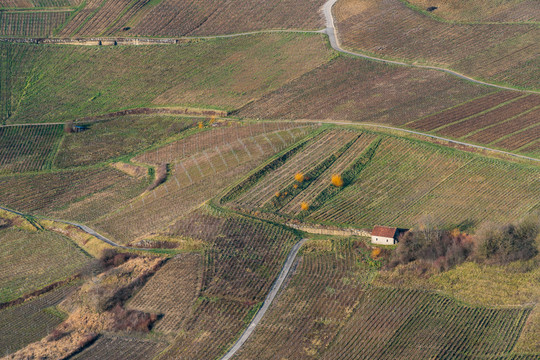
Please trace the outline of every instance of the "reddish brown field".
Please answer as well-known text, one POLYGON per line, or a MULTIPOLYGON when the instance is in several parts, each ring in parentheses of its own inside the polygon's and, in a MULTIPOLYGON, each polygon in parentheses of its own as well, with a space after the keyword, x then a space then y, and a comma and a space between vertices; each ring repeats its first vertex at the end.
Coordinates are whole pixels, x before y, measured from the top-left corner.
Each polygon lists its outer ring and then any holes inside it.
POLYGON ((494 143, 492 143, 496 146, 505 148, 510 150, 514 150, 524 146, 530 142, 535 142, 531 146, 523 149, 523 152, 531 152, 537 150, 539 144, 538 139, 540 139, 540 124, 531 128, 512 135, 494 143))
MULTIPOLYGON (((86 18, 81 17, 82 22, 79 29, 70 34, 81 36, 101 35, 114 24, 117 17, 133 8, 137 9, 148 2, 145 0, 140 0, 135 2, 128 0, 106 0, 103 6, 98 7, 98 12, 89 14, 86 18)), ((91 5, 93 9, 94 4, 91 5)))
POLYGON ((325 0, 305 1, 286 0, 278 2, 255 0, 244 1, 240 7, 237 2, 230 0, 220 0, 216 1, 204 0, 181 1, 177 0, 164 0, 155 4, 147 0, 130 1, 126 0, 90 0, 82 11, 78 13, 62 31, 62 35, 77 35, 88 36, 104 34, 109 35, 150 36, 171 37, 227 34, 274 29, 320 29, 325 26, 319 10, 325 0))
POLYGON ((471 101, 464 104, 418 120, 406 124, 407 127, 426 131, 431 131, 441 126, 446 125, 484 111, 496 106, 501 103, 505 102, 522 95, 518 92, 499 91, 494 93, 493 93, 471 101))
POLYGON ((488 112, 451 125, 440 130, 437 133, 458 138, 466 135, 473 131, 482 129, 482 128, 505 120, 518 115, 539 105, 540 105, 540 96, 536 95, 528 95, 511 102, 488 112))
MULTIPOLYGON (((467 140, 483 143, 491 143, 506 135, 529 127, 540 122, 540 108, 536 109, 509 121, 505 121, 481 131, 478 132, 471 136, 467 137, 467 140)), ((533 141, 535 134, 537 139, 540 138, 540 133, 534 131, 535 127, 531 129, 523 131, 531 136, 531 141, 533 141)))
POLYGON ((161 36, 182 36, 227 34, 272 29, 319 29, 324 27, 322 17, 319 11, 325 0, 306 1, 288 0, 276 2, 272 1, 250 0, 242 2, 240 7, 237 1, 227 0, 220 0, 216 1, 202 0, 181 1, 177 0, 164 0, 153 8, 143 9, 137 16, 142 18, 128 33, 132 35, 161 36))
POLYGON ((492 91, 487 88, 465 82, 440 72, 391 66, 375 62, 341 56, 325 64, 241 109, 237 115, 250 118, 311 119, 325 119, 383 123, 397 125, 443 110, 492 91))
POLYGON ((538 26, 531 24, 465 24, 440 22, 409 8, 398 0, 339 0, 334 9, 339 34, 343 47, 357 49, 385 57, 446 66, 472 76, 478 77, 491 81, 536 89, 540 88, 540 81, 538 75, 540 42, 537 41, 540 34, 538 26))

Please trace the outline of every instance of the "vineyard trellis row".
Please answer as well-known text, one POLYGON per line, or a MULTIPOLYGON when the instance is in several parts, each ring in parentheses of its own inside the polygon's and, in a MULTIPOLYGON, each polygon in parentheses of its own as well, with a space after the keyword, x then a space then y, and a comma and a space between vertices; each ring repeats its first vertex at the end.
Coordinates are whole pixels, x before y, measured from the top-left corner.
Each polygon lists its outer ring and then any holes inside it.
POLYGON ((47 37, 52 35, 54 30, 66 22, 66 21, 73 11, 52 11, 38 12, 24 11, 10 12, 2 11, 0 14, 0 35, 5 36, 39 37, 47 37))
MULTIPOLYGON (((311 131, 311 127, 296 128, 261 134, 248 137, 249 130, 241 142, 233 137, 222 137, 222 133, 219 129, 214 137, 204 132, 198 134, 207 140, 199 146, 188 138, 180 142, 188 144, 190 151, 186 150, 184 158, 183 146, 178 147, 175 143, 161 149, 151 161, 158 161, 162 157, 171 161, 169 178, 164 184, 132 200, 119 211, 102 218, 95 225, 119 241, 126 242, 162 228, 169 223, 217 194, 223 189, 241 178, 246 173, 258 166, 269 157, 300 140, 311 131), (219 143, 221 137, 225 142, 211 153, 207 150, 219 143), (271 141, 266 141, 263 134, 271 141), (170 150, 172 155, 167 154, 170 150)), ((144 154, 137 157, 143 160, 144 154)))
POLYGON ((41 125, 39 126, 20 126, 0 127, 0 173, 5 172, 15 173, 20 172, 35 171, 50 168, 52 165, 52 160, 58 144, 62 137, 63 128, 62 125, 41 125))

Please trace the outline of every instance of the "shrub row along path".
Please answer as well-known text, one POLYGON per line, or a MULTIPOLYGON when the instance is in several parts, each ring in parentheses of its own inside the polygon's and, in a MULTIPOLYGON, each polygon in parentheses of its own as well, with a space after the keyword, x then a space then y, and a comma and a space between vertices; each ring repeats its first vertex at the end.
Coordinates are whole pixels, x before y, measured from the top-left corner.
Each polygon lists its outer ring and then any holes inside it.
POLYGON ((298 252, 307 239, 302 239, 295 244, 289 254, 278 277, 274 283, 265 300, 262 306, 259 310, 246 329, 234 345, 230 349, 220 360, 230 360, 249 338, 266 313, 283 284, 289 273, 298 252))

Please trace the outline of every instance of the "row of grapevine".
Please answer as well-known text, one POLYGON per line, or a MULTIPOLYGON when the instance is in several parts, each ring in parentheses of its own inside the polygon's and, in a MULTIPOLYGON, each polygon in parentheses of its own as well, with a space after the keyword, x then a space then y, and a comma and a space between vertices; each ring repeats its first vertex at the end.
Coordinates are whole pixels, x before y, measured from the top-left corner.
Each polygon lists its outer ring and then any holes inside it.
POLYGON ((0 14, 0 36, 44 37, 51 36, 54 30, 63 25, 68 18, 73 13, 70 11, 51 11, 35 12, 25 11, 7 12, 2 11, 0 14))
POLYGON ((0 262, 3 266, 0 281, 0 303, 7 302, 42 288, 54 282, 66 279, 80 271, 90 261, 89 257, 67 238, 59 234, 47 231, 29 231, 13 228, 0 230, 0 262))
POLYGON ((58 304, 76 288, 76 285, 66 285, 17 306, 10 307, 0 311, 0 354, 5 355, 14 352, 32 342, 37 341, 52 331, 63 319, 52 313, 45 310, 50 307, 58 304))
POLYGON ((151 359, 167 346, 165 343, 133 338, 117 336, 104 335, 99 337, 95 343, 80 353, 69 359, 101 360, 105 359, 110 360, 125 360, 123 359, 144 360, 151 359))
POLYGON ((62 137, 62 125, 45 125, 41 126, 18 126, 0 127, 0 172, 8 172, 12 173, 17 172, 33 171, 50 168, 58 144, 62 137))
POLYGON ((346 143, 355 137, 355 132, 332 130, 324 133, 313 139, 305 147, 304 151, 298 153, 292 157, 281 167, 265 176, 252 187, 233 202, 233 205, 249 208, 256 208, 262 206, 273 198, 277 192, 295 182, 295 174, 307 174, 309 170, 324 159, 329 154, 337 150, 346 143))
MULTIPOLYGON (((293 129, 266 133, 249 138, 234 140, 234 138, 220 146, 210 147, 199 152, 193 152, 169 165, 169 176, 167 181, 163 184, 128 203, 122 210, 100 220, 97 225, 119 241, 127 242, 161 228, 205 201, 215 196, 226 187, 239 180, 245 174, 259 165, 269 157, 302 139, 308 132, 306 128, 293 129)), ((176 154, 170 158, 177 158, 176 154)), ((175 149, 173 145, 173 154, 175 149)))
POLYGON ((417 359, 433 358, 444 359, 467 359, 508 354, 512 349, 530 312, 530 308, 516 308, 494 309, 461 305, 454 300, 432 293, 412 290, 381 288, 372 288, 362 297, 353 315, 338 335, 335 341, 322 358, 327 359, 417 359))

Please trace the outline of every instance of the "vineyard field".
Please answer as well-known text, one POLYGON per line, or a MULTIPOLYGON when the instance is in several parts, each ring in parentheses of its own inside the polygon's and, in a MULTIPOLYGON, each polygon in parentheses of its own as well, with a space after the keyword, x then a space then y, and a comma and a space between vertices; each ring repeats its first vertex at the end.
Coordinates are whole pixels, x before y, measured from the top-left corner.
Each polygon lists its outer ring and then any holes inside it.
POLYGON ((72 13, 71 11, 50 11, 42 12, 20 11, 0 11, 0 36, 40 37, 47 37, 52 35, 54 30, 63 25, 72 13))
POLYGON ((239 359, 265 359, 284 358, 307 359, 422 359, 426 358, 465 359, 486 357, 495 358, 521 358, 520 355, 510 355, 532 309, 527 307, 513 307, 497 308, 466 305, 445 296, 422 290, 384 288, 370 285, 375 269, 368 266, 369 250, 359 240, 337 239, 332 240, 318 239, 309 241, 302 247, 302 256, 286 287, 280 294, 252 336, 234 358, 239 359))
POLYGON ((195 120, 170 116, 122 116, 105 121, 89 124, 87 130, 66 134, 55 160, 55 167, 62 168, 90 165, 116 157, 142 151, 147 148, 155 145, 168 138, 178 136, 194 125, 195 120))
POLYGON ((511 141, 512 146, 505 147, 510 150, 514 150, 523 146, 540 138, 540 108, 536 109, 519 116, 509 121, 504 121, 486 129, 478 132, 473 135, 466 138, 468 140, 483 143, 492 143, 504 137, 508 134, 512 134, 521 130, 525 130, 520 139, 520 141, 511 141), (523 135, 529 135, 530 137, 525 136, 523 135))
POLYGON ((512 350, 530 312, 530 308, 512 308, 494 309, 462 305, 449 298, 436 294, 414 290, 407 290, 375 287, 365 292, 352 315, 322 358, 327 359, 354 359, 358 358, 381 359, 408 359, 425 358, 464 359, 503 356, 508 356, 512 350))
POLYGON ((159 322, 154 328, 154 331, 166 333, 177 333, 185 327, 187 321, 193 314, 193 309, 201 288, 203 259, 200 254, 181 254, 172 259, 157 272, 129 303, 129 308, 144 311, 151 313, 163 314, 163 318, 159 322))
MULTIPOLYGON (((128 108, 155 106, 181 106, 233 110, 276 89, 325 62, 331 57, 333 52, 326 47, 322 34, 280 34, 276 33, 199 41, 175 46, 137 46, 95 47, 60 45, 0 44, 1 51, 8 53, 7 65, 34 69, 34 77, 10 77, 11 88, 25 88, 25 94, 19 102, 17 112, 11 111, 10 123, 47 122, 62 122, 93 115, 98 115, 128 108)), ((7 102, 11 95, 2 91, 3 103, 7 102)), ((0 73, 4 73, 4 66, 2 62, 0 73)))
POLYGON ((354 182, 318 209, 307 215, 311 220, 343 224, 370 226, 377 224, 411 227, 426 211, 444 223, 457 225, 463 222, 479 223, 488 218, 494 221, 517 219, 529 212, 536 202, 536 195, 540 189, 536 180, 540 175, 537 168, 524 166, 478 157, 472 157, 465 153, 449 152, 441 148, 389 138, 383 141, 371 159, 354 182))
POLYGON ((280 293, 251 337, 233 359, 320 359, 343 325, 347 321, 366 288, 374 271, 367 266, 363 257, 366 250, 361 240, 336 239, 338 240, 309 240, 301 249, 302 255, 286 286, 280 293))
POLYGON ((471 76, 493 82, 537 90, 540 86, 537 74, 539 44, 537 40, 540 30, 536 24, 465 24, 440 22, 408 7, 399 0, 386 0, 382 1, 368 0, 345 0, 337 3, 334 10, 341 42, 344 47, 350 49, 359 49, 382 57, 444 66, 471 76))
POLYGON ((280 88, 241 108, 238 113, 241 117, 252 118, 291 119, 328 119, 401 125, 412 120, 437 112, 491 92, 488 88, 467 83, 440 72, 392 66, 356 58, 341 56, 309 72, 280 88))
POLYGON ((47 308, 57 305, 66 297, 76 289, 76 285, 66 285, 19 305, 9 307, 0 311, 0 352, 3 356, 10 353, 14 352, 32 342, 37 341, 45 336, 64 320, 54 312, 50 312, 47 308))
POLYGON ((69 358, 74 360, 78 359, 93 360, 122 360, 127 359, 142 360, 151 359, 167 346, 164 343, 134 338, 107 335, 103 335, 98 338, 96 342, 80 353, 69 358))
MULTIPOLYGON (((288 0, 277 3, 272 3, 256 0, 245 1, 240 8, 236 2, 229 0, 210 1, 206 0, 198 0, 187 2, 176 0, 165 0, 155 3, 144 0, 133 3, 117 0, 108 0, 98 13, 91 18, 87 23, 102 23, 109 19, 109 24, 116 18, 117 14, 128 5, 132 6, 107 33, 125 34, 141 36, 167 36, 171 37, 186 36, 219 35, 274 29, 299 29, 316 30, 324 27, 323 19, 319 12, 320 7, 324 4, 324 0, 308 1, 296 1, 288 0), (107 7, 114 16, 100 17, 107 7)), ((101 32, 102 28, 84 24, 82 33, 89 35, 94 35, 101 32)), ((70 27, 75 27, 80 21, 75 23, 70 27)))
POLYGON ((442 126, 447 125, 456 121, 467 118, 495 107, 500 104, 516 98, 520 96, 520 93, 507 91, 498 91, 462 104, 450 109, 445 110, 434 115, 431 115, 407 124, 408 127, 425 131, 431 131, 442 126))
POLYGON ((41 126, 0 127, 0 173, 10 173, 34 171, 50 168, 52 165, 52 161, 62 136, 62 125, 45 125, 41 126))
POLYGON ((264 211, 332 225, 366 227, 371 227, 376 224, 410 227, 427 211, 447 225, 457 225, 463 222, 478 224, 488 218, 494 221, 517 219, 531 211, 537 200, 539 172, 537 168, 490 159, 425 143, 383 136, 377 138, 371 133, 362 134, 359 139, 368 140, 361 145, 353 146, 333 160, 327 157, 354 136, 355 132, 336 129, 313 139, 306 147, 286 161, 283 165, 265 174, 256 182, 232 199, 227 199, 227 206, 248 211, 264 211), (345 177, 346 185, 338 189, 330 183, 333 166, 345 177), (293 187, 298 171, 312 178, 293 187), (336 142, 332 142, 332 134, 336 142))
POLYGON ((276 196, 275 194, 289 187, 296 182, 295 177, 296 174, 301 174, 309 176, 309 171, 323 161, 325 156, 336 151, 347 142, 352 140, 355 135, 353 132, 341 131, 328 131, 311 140, 312 141, 305 146, 305 150, 296 154, 282 166, 264 177, 252 187, 239 196, 233 203, 232 206, 239 205, 252 209, 262 207, 276 196))
POLYGON ((0 261, 4 268, 0 277, 0 303, 8 302, 24 295, 40 289, 54 282, 66 279, 80 271, 90 261, 90 257, 86 254, 69 239, 59 234, 47 231, 29 231, 11 227, 7 229, 0 230, 0 261))
POLYGON ((17 111, 18 107, 23 97, 26 92, 25 87, 35 73, 35 65, 31 59, 36 58, 36 47, 20 46, 11 46, 0 43, 0 123, 5 124, 10 116, 17 111))
POLYGON ((540 96, 536 95, 529 95, 517 99, 509 103, 487 112, 456 123, 443 128, 437 131, 436 132, 441 134, 458 138, 463 137, 472 132, 483 128, 487 126, 496 124, 507 119, 517 116, 528 110, 532 109, 540 105, 540 96))
POLYGON ((38 215, 51 216, 56 218, 86 222, 97 218, 120 206, 126 201, 140 194, 148 184, 146 178, 140 179, 134 178, 111 167, 103 167, 94 169, 78 170, 72 170, 25 175, 17 175, 0 177, 0 193, 1 205, 21 211, 38 215))
MULTIPOLYGON (((120 242, 128 242, 159 230, 176 219, 215 196, 226 187, 239 180, 245 174, 259 165, 270 156, 281 151, 299 141, 311 131, 311 127, 304 127, 295 129, 264 133, 259 135, 243 139, 230 138, 222 145, 206 149, 203 142, 199 148, 200 152, 193 151, 184 158, 174 145, 164 147, 172 152, 171 157, 178 155, 178 159, 172 161, 169 165, 169 177, 165 183, 126 204, 123 209, 104 218, 97 222, 97 226, 120 242)), ((220 134, 222 132, 218 129, 212 130, 220 134)), ((170 156, 162 154, 166 159, 170 156)))
POLYGON ((81 0, 0 0, 0 8, 14 9, 15 8, 26 8, 24 9, 33 8, 47 8, 70 7, 74 7, 80 5, 81 0))
MULTIPOLYGON (((526 22, 540 22, 540 5, 538 2, 529 0, 513 0, 494 3, 488 0, 480 0, 473 2, 464 2, 457 0, 450 0, 442 3, 438 3, 438 8, 430 14, 447 21, 470 22, 499 22, 503 23, 526 22)), ((408 0, 406 1, 424 11, 430 6, 432 6, 432 2, 428 0, 408 0)))
MULTIPOLYGON (((197 284, 191 283, 186 289, 175 286, 165 291, 168 297, 176 296, 181 298, 180 305, 186 317, 181 323, 174 324, 178 335, 170 348, 162 356, 167 359, 206 359, 215 358, 225 350, 247 324, 268 292, 292 246, 299 240, 299 236, 286 228, 236 215, 228 215, 206 208, 200 208, 179 220, 166 230, 172 235, 203 239, 207 244, 202 263, 204 267, 197 297, 193 305, 188 304, 194 300, 190 290, 196 290, 197 284)), ((176 264, 170 263, 162 270, 187 271, 197 272, 195 267, 199 262, 196 255, 183 255, 176 264), (179 265, 187 266, 184 270, 177 269, 179 265)), ((161 281, 159 271, 155 283, 150 282, 141 292, 154 300, 159 293, 149 291, 161 281)))

